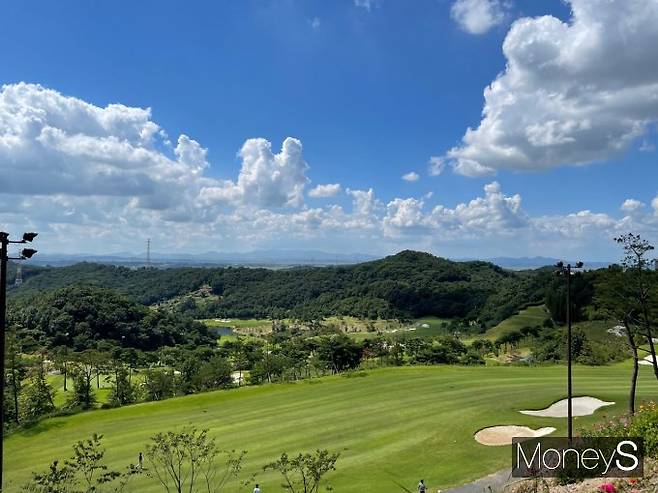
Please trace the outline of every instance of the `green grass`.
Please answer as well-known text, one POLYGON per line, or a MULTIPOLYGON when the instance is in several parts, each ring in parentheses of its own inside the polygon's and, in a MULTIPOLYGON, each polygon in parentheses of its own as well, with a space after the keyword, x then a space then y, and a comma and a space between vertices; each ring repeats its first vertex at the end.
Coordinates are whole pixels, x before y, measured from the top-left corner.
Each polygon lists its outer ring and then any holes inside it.
MULTIPOLYGON (((16 492, 34 470, 43 470, 51 460, 68 456, 73 443, 96 432, 104 435, 109 465, 120 469, 135 459, 153 433, 178 428, 189 423, 209 428, 223 448, 249 450, 245 473, 256 473, 264 491, 279 491, 280 479, 271 472, 263 473, 261 467, 285 451, 290 453, 325 448, 342 453, 336 471, 329 476, 337 492, 346 493, 369 491, 399 491, 392 480, 400 481, 412 490, 420 477, 425 478, 432 491, 471 480, 509 465, 509 447, 487 447, 477 444, 471 436, 480 428, 500 424, 520 424, 535 427, 556 426, 560 435, 565 432, 566 420, 523 416, 517 410, 541 408, 564 396, 566 369, 560 366, 538 367, 443 367, 389 368, 369 371, 363 379, 336 376, 290 384, 271 385, 211 393, 45 420, 33 428, 10 435, 5 442, 6 493, 16 492)), ((574 372, 574 390, 577 395, 587 394, 618 402, 604 413, 624 411, 626 404, 630 366, 625 363, 607 367, 575 367, 574 372)), ((650 372, 643 368, 639 384, 640 397, 656 396, 658 386, 650 372)), ((159 491, 154 482, 140 477, 129 490, 146 493, 159 491)), ((578 418, 576 428, 602 418, 602 412, 593 417, 578 418)))
POLYGON ((489 339, 494 340, 506 333, 514 330, 518 330, 525 326, 541 326, 543 321, 548 317, 548 313, 543 305, 541 306, 531 306, 508 318, 486 332, 485 336, 489 339))
MULTIPOLYGON (((54 402, 55 406, 60 409, 64 407, 69 396, 73 392, 74 386, 73 379, 69 376, 67 380, 67 392, 63 392, 63 375, 47 375, 47 382, 55 389, 54 402)), ((94 377, 92 388, 97 400, 99 406, 109 401, 109 397, 111 390, 112 384, 110 379, 111 377, 107 375, 100 375, 100 387, 97 389, 97 383, 94 377)), ((138 384, 143 378, 142 374, 138 372, 134 372, 132 376, 132 382, 138 384)))

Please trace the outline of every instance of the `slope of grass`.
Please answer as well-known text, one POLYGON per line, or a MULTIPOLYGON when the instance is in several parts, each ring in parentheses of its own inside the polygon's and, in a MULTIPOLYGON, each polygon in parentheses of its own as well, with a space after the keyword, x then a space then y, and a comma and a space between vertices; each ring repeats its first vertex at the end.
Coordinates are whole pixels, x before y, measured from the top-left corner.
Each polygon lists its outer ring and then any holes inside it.
MULTIPOLYGON (((104 434, 108 461, 114 468, 122 468, 129 462, 134 462, 152 434, 190 424, 209 428, 222 447, 248 450, 246 473, 257 473, 263 491, 279 491, 280 480, 273 472, 262 473, 262 466, 284 451, 291 453, 324 448, 341 453, 337 471, 329 475, 336 491, 347 493, 370 491, 399 491, 394 480, 413 488, 420 477, 425 478, 432 491, 474 479, 509 465, 509 447, 484 447, 473 440, 473 433, 481 428, 498 424, 521 424, 535 427, 556 426, 560 435, 565 432, 566 420, 523 416, 517 410, 541 408, 564 396, 565 367, 533 367, 404 367, 369 371, 364 378, 327 377, 322 379, 217 392, 47 420, 33 428, 10 436, 5 443, 6 493, 18 491, 18 487, 28 479, 31 471, 44 469, 51 460, 68 456, 72 443, 95 432, 104 434)), ((617 402, 606 414, 625 409, 630 367, 625 363, 608 367, 576 367, 574 373, 574 392, 617 402)), ((649 371, 642 371, 638 392, 643 397, 655 396, 658 386, 649 371)), ((138 478, 129 490, 145 493, 160 491, 150 479, 138 478)), ((598 413, 595 417, 578 418, 577 428, 603 416, 598 413)))
POLYGON ((542 322, 548 317, 548 313, 545 307, 542 305, 540 306, 531 306, 510 317, 488 330, 485 335, 489 339, 494 340, 501 336, 501 335, 514 330, 518 330, 526 326, 541 326, 542 322))

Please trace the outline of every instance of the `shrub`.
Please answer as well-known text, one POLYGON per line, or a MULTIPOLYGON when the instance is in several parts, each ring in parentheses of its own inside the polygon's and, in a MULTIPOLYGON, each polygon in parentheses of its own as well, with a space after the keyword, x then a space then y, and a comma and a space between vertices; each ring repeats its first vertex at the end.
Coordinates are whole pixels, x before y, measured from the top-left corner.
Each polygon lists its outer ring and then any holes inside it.
POLYGON ((582 435, 586 437, 603 437, 607 436, 618 437, 640 437, 644 439, 645 453, 648 457, 658 458, 658 404, 655 402, 651 402, 640 405, 639 409, 634 415, 626 414, 615 416, 603 423, 582 431, 582 435))

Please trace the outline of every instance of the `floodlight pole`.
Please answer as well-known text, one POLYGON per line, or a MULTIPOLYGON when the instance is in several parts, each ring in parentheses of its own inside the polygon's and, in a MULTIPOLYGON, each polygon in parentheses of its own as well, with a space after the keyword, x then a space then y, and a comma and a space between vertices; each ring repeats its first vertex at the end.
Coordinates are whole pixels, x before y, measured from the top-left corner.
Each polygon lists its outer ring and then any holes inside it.
POLYGON ((572 351, 572 301, 571 284, 572 269, 581 269, 584 263, 579 261, 573 266, 569 263, 565 266, 563 262, 558 262, 556 266, 558 270, 556 274, 561 275, 565 275, 567 279, 567 304, 566 311, 567 333, 567 391, 568 395, 567 400, 568 428, 568 438, 570 446, 573 439, 573 409, 572 402, 573 398, 572 385, 572 366, 573 362, 572 351))
POLYGON ((32 241, 38 235, 35 233, 24 233, 22 240, 16 241, 10 241, 8 232, 0 232, 0 371, 0 397, 2 400, 0 416, 0 493, 3 491, 4 455, 4 425, 5 403, 4 397, 5 389, 5 350, 6 328, 6 296, 7 274, 7 264, 10 259, 15 260, 24 260, 31 257, 38 252, 35 250, 29 249, 25 249, 20 253, 19 257, 8 257, 8 248, 9 244, 24 244, 32 241))
POLYGON ((572 396, 572 337, 571 302, 571 266, 569 263, 566 268, 567 284, 567 311, 566 315, 568 332, 567 336, 568 354, 568 416, 568 434, 569 444, 571 447, 573 436, 573 419, 572 396))
POLYGON ((8 249, 9 239, 8 234, 4 232, 0 232, 0 331, 0 365, 1 369, 0 382, 0 395, 2 399, 2 411, 0 414, 0 492, 2 491, 4 466, 3 458, 4 440, 4 425, 5 403, 4 397, 5 389, 5 357, 6 295, 8 249))

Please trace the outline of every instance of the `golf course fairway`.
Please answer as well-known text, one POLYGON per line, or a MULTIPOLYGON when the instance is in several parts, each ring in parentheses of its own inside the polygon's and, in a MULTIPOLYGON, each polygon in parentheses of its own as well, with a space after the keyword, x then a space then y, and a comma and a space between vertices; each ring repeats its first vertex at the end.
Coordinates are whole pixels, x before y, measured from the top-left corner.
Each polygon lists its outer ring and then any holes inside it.
MULTIPOLYGON (((96 433, 104 435, 107 464, 121 471, 130 462, 134 463, 151 435, 191 424, 209 430, 223 449, 247 450, 245 476, 255 472, 263 492, 281 492, 280 477, 271 471, 263 474, 262 467, 285 451, 291 454, 324 448, 341 453, 336 470, 327 477, 338 493, 354 493, 366 491, 391 492, 404 491, 397 483, 413 490, 419 479, 424 478, 431 491, 467 482, 510 465, 510 447, 490 447, 477 444, 472 435, 481 428, 503 424, 525 425, 534 429, 551 426, 558 429, 552 436, 564 436, 567 420, 523 415, 518 410, 544 408, 565 396, 566 366, 528 367, 477 367, 437 366, 390 368, 368 371, 360 376, 334 376, 288 384, 277 384, 208 393, 115 409, 88 412, 68 417, 48 419, 29 429, 12 434, 5 441, 5 493, 16 492, 30 477, 31 471, 43 471, 53 459, 63 459, 69 456, 73 442, 96 433)), ((574 421, 576 430, 609 414, 626 411, 630 365, 625 363, 606 367, 574 367, 574 395, 590 395, 616 404, 574 421)), ((658 398, 658 384, 648 368, 642 368, 637 392, 640 399, 658 398)), ((162 491, 152 479, 139 477, 130 484, 129 491, 144 493, 162 491)), ((245 487, 231 491, 252 491, 245 487)))

